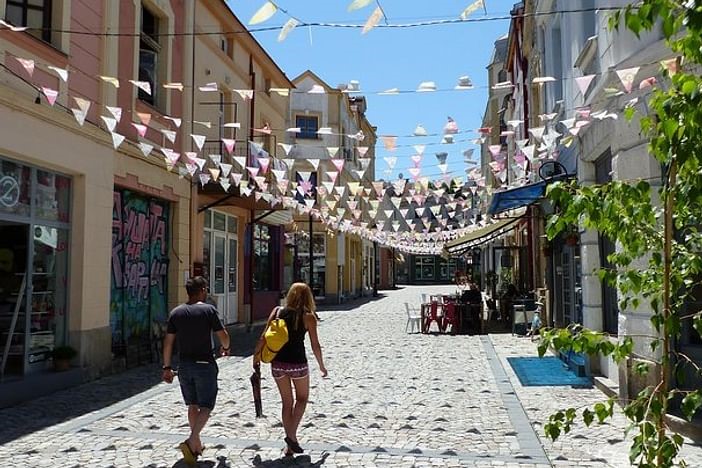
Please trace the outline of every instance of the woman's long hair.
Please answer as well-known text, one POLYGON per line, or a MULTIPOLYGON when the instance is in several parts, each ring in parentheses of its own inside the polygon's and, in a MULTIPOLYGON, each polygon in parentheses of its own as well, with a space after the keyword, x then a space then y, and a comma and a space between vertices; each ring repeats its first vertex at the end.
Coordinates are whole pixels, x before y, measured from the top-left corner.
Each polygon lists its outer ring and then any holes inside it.
POLYGON ((286 307, 295 311, 294 327, 298 330, 303 315, 307 313, 315 313, 315 306, 314 297, 311 288, 305 283, 293 283, 289 289, 286 298, 286 307))

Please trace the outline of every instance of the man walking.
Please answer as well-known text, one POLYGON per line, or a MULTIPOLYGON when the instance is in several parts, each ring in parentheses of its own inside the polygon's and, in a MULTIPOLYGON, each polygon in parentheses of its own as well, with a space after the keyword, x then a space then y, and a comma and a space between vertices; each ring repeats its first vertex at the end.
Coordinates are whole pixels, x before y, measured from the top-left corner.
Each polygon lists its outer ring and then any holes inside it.
POLYGON ((193 466, 204 448, 199 435, 207 422, 214 407, 218 390, 217 376, 218 370, 212 337, 212 331, 216 334, 221 344, 220 355, 228 355, 231 340, 223 326, 215 306, 205 303, 208 293, 208 283, 203 277, 198 276, 187 280, 186 287, 189 299, 187 303, 175 307, 169 314, 166 335, 163 348, 163 381, 171 383, 175 374, 171 366, 171 361, 174 343, 177 338, 179 359, 178 376, 184 401, 188 408, 188 419, 191 432, 189 438, 179 445, 186 463, 193 466))

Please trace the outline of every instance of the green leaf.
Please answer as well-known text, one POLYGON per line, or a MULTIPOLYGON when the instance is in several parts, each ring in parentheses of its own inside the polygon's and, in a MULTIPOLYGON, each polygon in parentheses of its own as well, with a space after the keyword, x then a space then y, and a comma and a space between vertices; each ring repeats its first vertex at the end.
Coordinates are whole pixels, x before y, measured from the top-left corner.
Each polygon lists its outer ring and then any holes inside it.
POLYGON ((583 412, 582 414, 583 420, 586 426, 590 426, 594 419, 594 414, 590 409, 586 408, 583 412))
POLYGON ((632 31, 638 38, 642 27, 640 18, 636 15, 627 13, 626 21, 626 25, 628 29, 632 31))
POLYGON ((688 393, 683 399, 681 405, 681 410, 686 418, 691 421, 693 417, 696 412, 702 405, 702 395, 699 390, 688 393))

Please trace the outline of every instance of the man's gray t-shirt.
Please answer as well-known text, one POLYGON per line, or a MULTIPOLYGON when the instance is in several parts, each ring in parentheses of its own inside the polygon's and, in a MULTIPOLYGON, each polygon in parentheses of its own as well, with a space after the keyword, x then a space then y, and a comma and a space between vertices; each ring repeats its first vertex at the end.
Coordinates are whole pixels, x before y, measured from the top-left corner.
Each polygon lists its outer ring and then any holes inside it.
POLYGON ((180 361, 203 361, 214 362, 215 357, 213 350, 212 332, 220 331, 224 328, 215 307, 207 303, 200 302, 193 304, 183 304, 174 308, 169 315, 167 326, 167 333, 175 334, 178 345, 180 361))

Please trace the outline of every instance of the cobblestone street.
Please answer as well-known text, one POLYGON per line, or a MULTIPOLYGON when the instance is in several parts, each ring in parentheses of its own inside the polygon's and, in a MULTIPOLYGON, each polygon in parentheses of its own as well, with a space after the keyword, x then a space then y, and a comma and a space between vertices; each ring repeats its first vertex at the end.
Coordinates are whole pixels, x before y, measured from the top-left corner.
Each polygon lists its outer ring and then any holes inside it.
MULTIPOLYGON (((283 435, 278 415, 279 404, 273 380, 264 368, 263 401, 266 418, 255 419, 249 381, 251 371, 249 358, 231 357, 220 361, 220 391, 217 408, 203 434, 207 448, 199 466, 233 467, 246 466, 486 466, 530 467, 563 466, 627 466, 628 442, 623 440, 623 419, 589 430, 578 428, 554 445, 544 439, 541 422, 558 407, 585 405, 605 398, 598 390, 563 387, 522 387, 505 359, 509 356, 535 355, 535 345, 527 339, 504 335, 476 336, 443 336, 406 334, 404 302, 418 303, 421 292, 451 292, 453 287, 405 287, 351 310, 321 312, 320 336, 330 377, 322 380, 313 361, 311 399, 299 438, 308 453, 293 460, 279 461, 283 435)), ((107 378, 0 412, 0 458, 5 466, 96 467, 160 467, 183 466, 177 446, 187 435, 187 421, 178 386, 158 383, 159 367, 150 366, 107 378)), ((702 466, 700 446, 685 446, 690 466, 702 466)))

